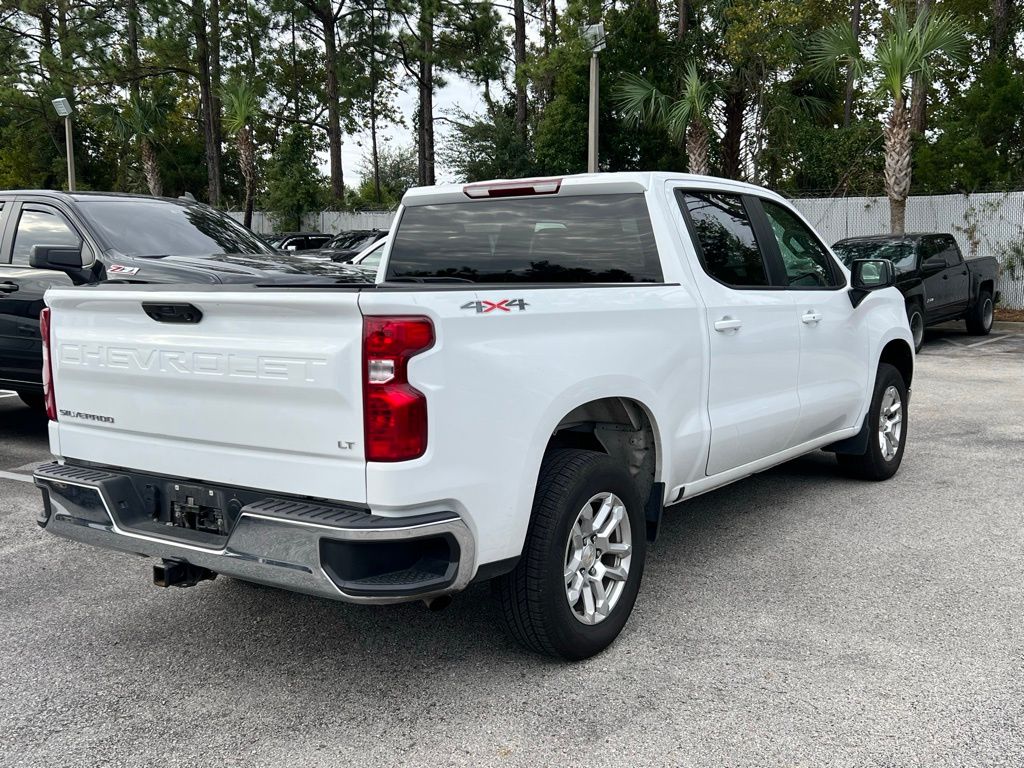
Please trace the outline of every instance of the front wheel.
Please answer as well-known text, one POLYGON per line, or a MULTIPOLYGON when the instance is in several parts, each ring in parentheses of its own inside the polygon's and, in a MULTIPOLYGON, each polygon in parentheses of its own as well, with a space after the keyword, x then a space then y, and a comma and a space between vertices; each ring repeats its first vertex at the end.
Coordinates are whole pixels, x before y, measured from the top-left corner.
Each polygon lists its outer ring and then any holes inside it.
POLYGON ((494 581, 494 589, 510 636, 533 651, 574 661, 599 653, 616 639, 630 616, 640 586, 646 553, 644 510, 635 483, 626 470, 606 454, 582 450, 559 450, 549 453, 542 464, 529 528, 520 561, 512 572, 494 581))
POLYGON ((837 460, 842 468, 851 475, 870 480, 886 480, 896 474, 901 463, 906 443, 908 426, 908 393, 902 376, 895 366, 880 362, 877 373, 874 392, 868 415, 868 446, 863 455, 837 454, 837 460))
POLYGON ((994 306, 992 294, 986 290, 982 290, 979 294, 978 298, 973 307, 969 310, 966 320, 967 330, 972 335, 988 335, 992 329, 994 317, 994 306))

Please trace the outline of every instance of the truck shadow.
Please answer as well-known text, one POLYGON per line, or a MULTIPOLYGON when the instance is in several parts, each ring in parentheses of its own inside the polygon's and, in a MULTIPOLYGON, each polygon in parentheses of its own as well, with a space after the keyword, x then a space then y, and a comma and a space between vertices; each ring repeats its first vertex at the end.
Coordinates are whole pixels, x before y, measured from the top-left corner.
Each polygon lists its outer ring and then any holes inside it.
MULTIPOLYGON (((421 603, 378 607, 348 605, 224 578, 192 589, 141 592, 129 602, 129 612, 144 614, 110 627, 113 643, 143 665, 151 662, 165 669, 167 656, 186 646, 191 657, 204 659, 202 668, 235 679, 234 686, 257 680, 261 696, 278 697, 278 690, 320 691, 328 698, 358 679, 362 687, 355 695, 362 699, 402 697, 410 690, 429 690, 437 697, 468 676, 496 687, 528 674, 560 677, 569 666, 525 652, 505 636, 488 584, 472 585, 444 611, 432 614, 421 603)), ((650 551, 637 611, 617 644, 602 655, 582 665, 606 666, 613 655, 635 653, 634 644, 652 642, 644 636, 657 629, 642 615, 666 611, 685 619, 686 603, 701 599, 692 577, 695 566, 712 573, 754 537, 794 522, 793 496, 815 504, 836 479, 834 458, 822 453, 803 458, 667 510, 659 542, 650 551), (671 597, 659 585, 671 585, 671 597)), ((181 686, 192 686, 203 672, 191 666, 179 670, 181 686)))

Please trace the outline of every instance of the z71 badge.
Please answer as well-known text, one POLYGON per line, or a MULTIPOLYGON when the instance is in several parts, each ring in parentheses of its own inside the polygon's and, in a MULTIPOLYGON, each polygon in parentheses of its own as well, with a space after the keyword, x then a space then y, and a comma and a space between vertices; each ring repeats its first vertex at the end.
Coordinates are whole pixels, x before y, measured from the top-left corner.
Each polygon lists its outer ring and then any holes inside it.
POLYGON ((478 301, 470 301, 460 307, 464 310, 474 310, 478 314, 482 314, 491 313, 496 311, 509 313, 514 309, 518 311, 525 311, 529 305, 523 298, 516 299, 504 299, 497 301, 490 301, 486 300, 478 301))
POLYGON ((106 270, 108 274, 124 275, 131 276, 135 275, 141 270, 137 267, 133 267, 117 264, 111 264, 106 270))

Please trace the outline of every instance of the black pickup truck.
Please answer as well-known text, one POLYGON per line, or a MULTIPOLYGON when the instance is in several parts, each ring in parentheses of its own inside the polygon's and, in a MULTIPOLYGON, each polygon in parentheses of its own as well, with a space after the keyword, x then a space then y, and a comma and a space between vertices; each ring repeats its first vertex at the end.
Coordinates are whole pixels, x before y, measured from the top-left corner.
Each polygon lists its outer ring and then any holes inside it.
POLYGON ((847 238, 834 244, 833 251, 848 267, 854 259, 884 258, 894 262, 897 286, 905 296, 909 322, 916 348, 920 350, 925 326, 947 321, 965 319, 969 334, 987 335, 992 329, 994 304, 997 298, 995 287, 999 262, 993 257, 965 260, 954 237, 945 233, 917 233, 902 235, 888 235, 847 238))
POLYGON ((15 390, 30 407, 43 407, 41 341, 38 321, 45 291, 51 286, 110 281, 145 283, 201 283, 260 282, 290 274, 292 279, 327 274, 356 282, 366 281, 359 269, 336 264, 326 257, 278 252, 247 229, 215 209, 195 201, 110 193, 68 193, 33 190, 29 191, 0 191, 0 389, 15 390))

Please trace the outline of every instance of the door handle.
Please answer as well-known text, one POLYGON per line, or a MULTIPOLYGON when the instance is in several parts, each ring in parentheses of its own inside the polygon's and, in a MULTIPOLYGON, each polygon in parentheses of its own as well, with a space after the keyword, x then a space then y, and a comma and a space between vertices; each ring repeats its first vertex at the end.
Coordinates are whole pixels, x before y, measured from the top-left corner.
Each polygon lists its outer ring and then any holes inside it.
POLYGON ((19 290, 19 286, 17 284, 10 282, 4 282, 0 284, 0 293, 11 293, 19 290))
POLYGON ((814 324, 823 319, 823 315, 812 310, 808 310, 801 318, 802 322, 806 324, 814 324))
POLYGON ((742 326, 742 322, 743 321, 726 316, 714 323, 714 327, 716 331, 723 332, 737 330, 742 326))

